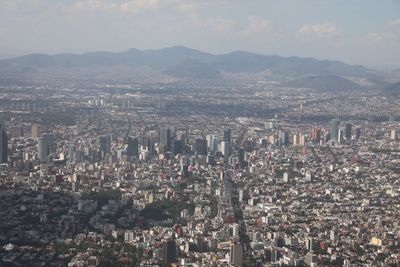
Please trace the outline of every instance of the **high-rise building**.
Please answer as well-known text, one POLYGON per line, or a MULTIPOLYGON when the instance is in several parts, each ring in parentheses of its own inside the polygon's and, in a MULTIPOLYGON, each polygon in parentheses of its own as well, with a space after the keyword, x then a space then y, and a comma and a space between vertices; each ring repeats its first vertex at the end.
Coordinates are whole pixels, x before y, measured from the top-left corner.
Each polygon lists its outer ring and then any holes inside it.
POLYGON ((111 146, 112 136, 111 134, 107 134, 107 135, 100 136, 98 142, 99 142, 99 146, 100 150, 101 151, 105 153, 109 153, 111 150, 111 146))
POLYGON ((345 134, 344 136, 346 140, 351 140, 352 134, 352 124, 348 123, 346 123, 345 126, 345 134))
POLYGON ((166 151, 171 151, 171 133, 170 129, 166 128, 161 128, 160 131, 160 144, 161 146, 165 146, 166 151))
POLYGON ((174 140, 172 143, 172 152, 174 155, 181 154, 182 154, 183 148, 183 141, 181 140, 174 140))
POLYGON ((243 168, 245 164, 245 152, 244 148, 240 148, 238 152, 239 163, 241 168, 243 168))
POLYGON ((292 142, 294 146, 296 146, 300 145, 300 134, 296 133, 294 134, 293 134, 292 138, 292 142))
POLYGON ((226 142, 231 143, 231 129, 225 129, 224 131, 223 140, 226 142))
POLYGON ((336 119, 333 119, 331 122, 331 131, 330 129, 331 140, 333 140, 337 141, 338 139, 338 135, 339 131, 340 121, 336 119))
POLYGON ((321 139, 321 130, 316 128, 313 128, 311 134, 311 140, 315 143, 319 143, 321 139))
POLYGON ((33 124, 31 128, 31 135, 33 138, 37 138, 41 137, 41 126, 37 124, 33 124))
POLYGON ((68 161, 73 162, 75 162, 76 147, 74 143, 70 143, 68 147, 68 161))
POLYGON ((337 142, 342 143, 344 141, 345 133, 346 129, 344 128, 340 128, 338 132, 338 135, 337 142))
POLYGON ((235 242, 230 245, 230 264, 236 267, 241 266, 239 267, 243 266, 243 249, 241 244, 237 242, 235 242))
POLYGON ((357 127, 356 130, 355 137, 356 139, 360 139, 361 135, 361 128, 357 127))
POLYGON ((203 139, 199 138, 195 140, 195 150, 198 155, 207 155, 207 141, 203 139))
POLYGON ((218 141, 215 135, 211 134, 212 135, 207 135, 206 137, 207 143, 207 147, 209 151, 213 153, 217 151, 218 151, 218 141))
POLYGON ((398 138, 398 133, 397 129, 391 129, 390 135, 390 139, 393 141, 397 140, 398 138))
POLYGON ((0 125, 0 163, 7 163, 8 159, 8 137, 4 126, 1 122, 0 125))
POLYGON ((165 242, 164 241, 162 254, 163 256, 163 260, 168 264, 170 264, 176 262, 176 245, 174 240, 169 240, 165 242))
POLYGON ((139 143, 138 139, 133 137, 129 137, 128 139, 127 154, 128 157, 139 157, 139 143))
POLYGON ((226 157, 228 157, 230 153, 229 154, 230 148, 229 142, 224 141, 220 143, 220 150, 222 154, 226 157))
POLYGON ((38 157, 40 161, 47 161, 48 156, 53 153, 54 153, 54 143, 53 145, 54 140, 53 135, 50 133, 44 133, 38 140, 38 157))
POLYGON ((305 146, 306 144, 306 135, 302 134, 300 134, 300 144, 301 146, 305 146))
POLYGON ((280 145, 288 145, 289 143, 289 132, 287 131, 279 131, 279 141, 280 145))

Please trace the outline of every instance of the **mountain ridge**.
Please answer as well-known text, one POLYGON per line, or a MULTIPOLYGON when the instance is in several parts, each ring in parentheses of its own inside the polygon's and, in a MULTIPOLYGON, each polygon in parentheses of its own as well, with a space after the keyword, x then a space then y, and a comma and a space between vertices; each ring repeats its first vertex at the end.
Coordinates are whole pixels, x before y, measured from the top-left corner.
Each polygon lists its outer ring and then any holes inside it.
POLYGON ((64 79, 78 79, 83 80, 94 76, 99 80, 109 80, 117 79, 135 82, 138 76, 142 75, 146 68, 161 75, 145 75, 148 82, 165 82, 159 77, 164 77, 170 80, 182 79, 187 80, 193 79, 200 80, 223 80, 232 79, 239 74, 243 76, 248 75, 250 81, 255 77, 262 77, 284 82, 314 75, 333 75, 352 80, 365 79, 373 81, 380 79, 379 73, 360 65, 350 65, 336 60, 323 60, 307 57, 284 57, 277 55, 266 55, 240 50, 222 54, 213 54, 182 46, 173 46, 160 49, 141 50, 133 48, 122 52, 113 52, 101 51, 78 54, 67 53, 51 55, 36 53, 13 58, 0 60, 0 79, 13 78, 24 80, 29 80, 35 77, 39 79, 62 79, 62 71, 66 74, 64 79))

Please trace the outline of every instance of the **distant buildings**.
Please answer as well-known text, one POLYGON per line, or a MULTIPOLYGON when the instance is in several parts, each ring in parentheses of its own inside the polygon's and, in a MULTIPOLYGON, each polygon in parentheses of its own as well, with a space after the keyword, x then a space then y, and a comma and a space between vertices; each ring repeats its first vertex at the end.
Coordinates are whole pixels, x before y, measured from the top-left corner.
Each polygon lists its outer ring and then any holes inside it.
POLYGON ((0 123, 0 163, 7 163, 8 159, 8 137, 5 129, 4 124, 0 123))
POLYGON ((112 136, 111 134, 107 134, 99 137, 99 145, 100 151, 104 152, 105 153, 109 153, 111 150, 111 146, 112 136))
POLYGON ((169 264, 176 262, 176 245, 174 240, 169 240, 165 242, 164 242, 162 250, 162 256, 164 261, 169 264))
POLYGON ((311 134, 311 140, 315 143, 319 143, 321 139, 321 130, 316 128, 313 128, 311 134))
POLYGON ((165 147, 166 151, 171 151, 171 130, 167 128, 161 128, 160 131, 160 145, 165 147))
POLYGON ((396 129, 391 129, 390 134, 390 138, 393 142, 394 141, 398 140, 398 130, 396 129))
POLYGON ((38 157, 40 161, 47 161, 49 155, 53 153, 54 151, 54 143, 53 145, 54 140, 53 135, 49 133, 45 133, 39 138, 38 143, 38 157))
POLYGON ((230 259, 229 263, 234 266, 236 267, 243 266, 243 248, 241 244, 236 242, 235 242, 230 245, 230 259))
POLYGON ((331 140, 333 140, 337 141, 338 139, 340 123, 340 121, 336 119, 333 119, 331 122, 330 126, 331 126, 330 132, 331 138, 331 140))
POLYGON ((128 157, 137 157, 138 159, 139 153, 139 143, 138 139, 133 137, 129 137, 128 140, 128 144, 126 152, 128 157))
POLYGON ((33 138, 37 138, 41 137, 41 133, 42 131, 41 126, 37 124, 33 124, 31 128, 31 135, 33 138))

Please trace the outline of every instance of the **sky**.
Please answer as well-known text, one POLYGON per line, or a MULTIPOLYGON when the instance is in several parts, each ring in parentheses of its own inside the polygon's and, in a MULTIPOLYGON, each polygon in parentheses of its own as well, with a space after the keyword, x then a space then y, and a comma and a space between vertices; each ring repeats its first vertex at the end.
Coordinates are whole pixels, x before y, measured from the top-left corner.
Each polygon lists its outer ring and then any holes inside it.
POLYGON ((81 53, 95 51, 124 51, 130 48, 145 49, 155 49, 177 45, 189 47, 216 54, 239 50, 243 50, 270 55, 313 57, 321 59, 330 59, 343 61, 352 64, 362 64, 368 66, 400 66, 400 0, 112 0, 0 0, 0 59, 33 53, 81 53))

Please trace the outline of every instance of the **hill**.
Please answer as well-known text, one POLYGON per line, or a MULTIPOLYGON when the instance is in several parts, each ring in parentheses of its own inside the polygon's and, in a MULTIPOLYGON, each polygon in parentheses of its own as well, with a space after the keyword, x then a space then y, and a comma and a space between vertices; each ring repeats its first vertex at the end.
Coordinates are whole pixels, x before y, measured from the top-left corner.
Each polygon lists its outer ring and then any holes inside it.
POLYGON ((386 87, 385 89, 384 87, 383 93, 386 95, 392 96, 395 95, 400 95, 400 82, 398 82, 396 83, 386 87))
MULTIPOLYGON (((245 78, 249 81, 257 81, 267 75, 269 80, 285 81, 298 79, 307 76, 317 76, 324 75, 328 77, 332 75, 346 79, 368 81, 373 85, 380 80, 380 75, 376 72, 359 65, 349 65, 338 61, 318 60, 313 58, 285 57, 274 55, 264 55, 242 51, 238 51, 226 54, 216 55, 180 46, 152 50, 142 50, 133 49, 123 52, 94 52, 82 54, 59 54, 55 55, 33 54, 10 59, 0 60, 0 80, 19 80, 23 81, 36 80, 79 80, 108 81, 112 80, 146 83, 157 82, 166 83, 181 80, 188 80, 192 79, 199 80, 229 81, 238 77, 245 78)), ((320 84, 328 87, 328 79, 320 84)), ((332 83, 338 81, 331 79, 332 83)), ((315 86, 319 83, 314 81, 315 86)))
POLYGON ((303 88, 316 89, 333 92, 338 91, 358 90, 362 88, 361 86, 347 79, 338 76, 332 75, 318 75, 314 76, 304 77, 280 84, 284 87, 303 88))

